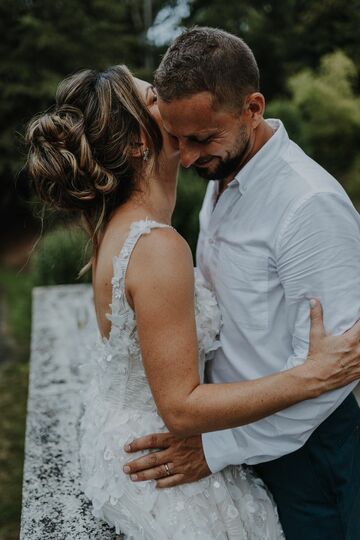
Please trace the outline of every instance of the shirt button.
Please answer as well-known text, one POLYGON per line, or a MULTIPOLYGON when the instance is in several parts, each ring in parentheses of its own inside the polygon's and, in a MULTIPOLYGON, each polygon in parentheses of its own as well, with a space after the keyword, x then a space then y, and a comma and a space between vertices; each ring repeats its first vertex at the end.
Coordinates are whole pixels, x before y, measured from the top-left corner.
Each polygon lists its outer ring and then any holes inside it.
POLYGON ((209 238, 208 242, 210 245, 214 245, 215 244, 215 240, 213 238, 209 238))

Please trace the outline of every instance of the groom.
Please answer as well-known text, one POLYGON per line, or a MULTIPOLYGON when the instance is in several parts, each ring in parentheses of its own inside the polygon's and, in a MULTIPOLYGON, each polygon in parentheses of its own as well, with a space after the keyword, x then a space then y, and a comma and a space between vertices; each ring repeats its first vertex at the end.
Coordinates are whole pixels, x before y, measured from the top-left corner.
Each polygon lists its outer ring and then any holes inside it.
MULTIPOLYGON (((253 53, 242 40, 221 30, 199 27, 184 33, 169 48, 155 75, 158 104, 165 128, 178 144, 182 166, 192 167, 209 182, 200 217, 200 234, 197 253, 197 264, 216 292, 223 318, 220 349, 208 367, 208 380, 213 383, 252 379, 295 366, 306 359, 309 340, 308 299, 315 296, 322 301, 327 331, 339 334, 351 327, 360 316, 360 219, 345 192, 333 177, 307 156, 291 141, 279 120, 263 120, 265 101, 259 90, 259 72, 253 53)), ((172 474, 157 481, 160 488, 196 480, 231 464, 252 464, 274 495, 287 540, 354 540, 360 538, 360 412, 352 393, 354 384, 296 405, 257 422, 234 429, 209 433, 179 441, 169 434, 154 434, 131 443, 129 451, 152 448, 161 449, 129 463, 127 471, 137 480, 158 479, 158 466, 166 463, 172 474)))

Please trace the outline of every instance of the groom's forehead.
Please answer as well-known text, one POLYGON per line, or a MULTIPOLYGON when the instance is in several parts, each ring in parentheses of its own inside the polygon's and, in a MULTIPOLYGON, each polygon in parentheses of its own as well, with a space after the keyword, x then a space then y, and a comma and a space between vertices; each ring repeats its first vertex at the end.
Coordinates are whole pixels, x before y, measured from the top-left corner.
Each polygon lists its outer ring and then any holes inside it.
POLYGON ((218 127, 216 125, 215 127, 207 122, 203 125, 199 125, 197 122, 190 118, 189 121, 184 121, 184 118, 181 122, 174 119, 172 122, 170 118, 168 121, 163 119, 163 124, 166 131, 171 135, 178 137, 183 137, 190 138, 199 136, 204 135, 208 135, 213 132, 217 131, 218 127))
POLYGON ((193 135, 197 135, 218 129, 225 118, 226 114, 221 111, 215 111, 212 107, 208 100, 199 98, 199 94, 186 98, 169 101, 164 101, 159 98, 158 105, 165 129, 170 133, 175 135, 188 137, 193 135))
POLYGON ((197 116, 197 113, 206 113, 210 114, 214 112, 212 95, 207 92, 201 92, 196 94, 172 99, 171 101, 164 100, 158 95, 159 102, 159 106, 165 110, 168 110, 171 115, 184 115, 191 114, 197 116))

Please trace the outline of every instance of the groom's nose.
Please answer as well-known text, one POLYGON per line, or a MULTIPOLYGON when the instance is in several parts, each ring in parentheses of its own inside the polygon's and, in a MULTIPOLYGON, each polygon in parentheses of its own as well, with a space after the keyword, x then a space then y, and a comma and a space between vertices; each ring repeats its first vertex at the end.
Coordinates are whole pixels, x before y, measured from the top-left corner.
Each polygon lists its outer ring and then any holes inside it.
POLYGON ((200 153, 197 149, 192 147, 189 143, 183 141, 179 141, 179 149, 180 159, 181 165, 185 168, 187 168, 191 166, 200 157, 200 153))

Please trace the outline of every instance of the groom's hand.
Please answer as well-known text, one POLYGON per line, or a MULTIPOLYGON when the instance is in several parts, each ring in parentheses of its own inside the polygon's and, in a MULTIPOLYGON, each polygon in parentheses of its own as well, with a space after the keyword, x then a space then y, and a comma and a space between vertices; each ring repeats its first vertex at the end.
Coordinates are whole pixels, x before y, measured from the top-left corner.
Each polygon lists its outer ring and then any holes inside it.
POLYGON ((126 474, 128 474, 133 481, 156 480, 157 487, 162 488, 172 487, 177 485, 196 481, 211 474, 206 462, 203 450, 202 440, 200 435, 182 439, 178 439, 169 433, 159 433, 145 436, 137 439, 125 446, 125 450, 130 453, 140 451, 155 449, 157 450, 129 462, 123 469, 126 474))

